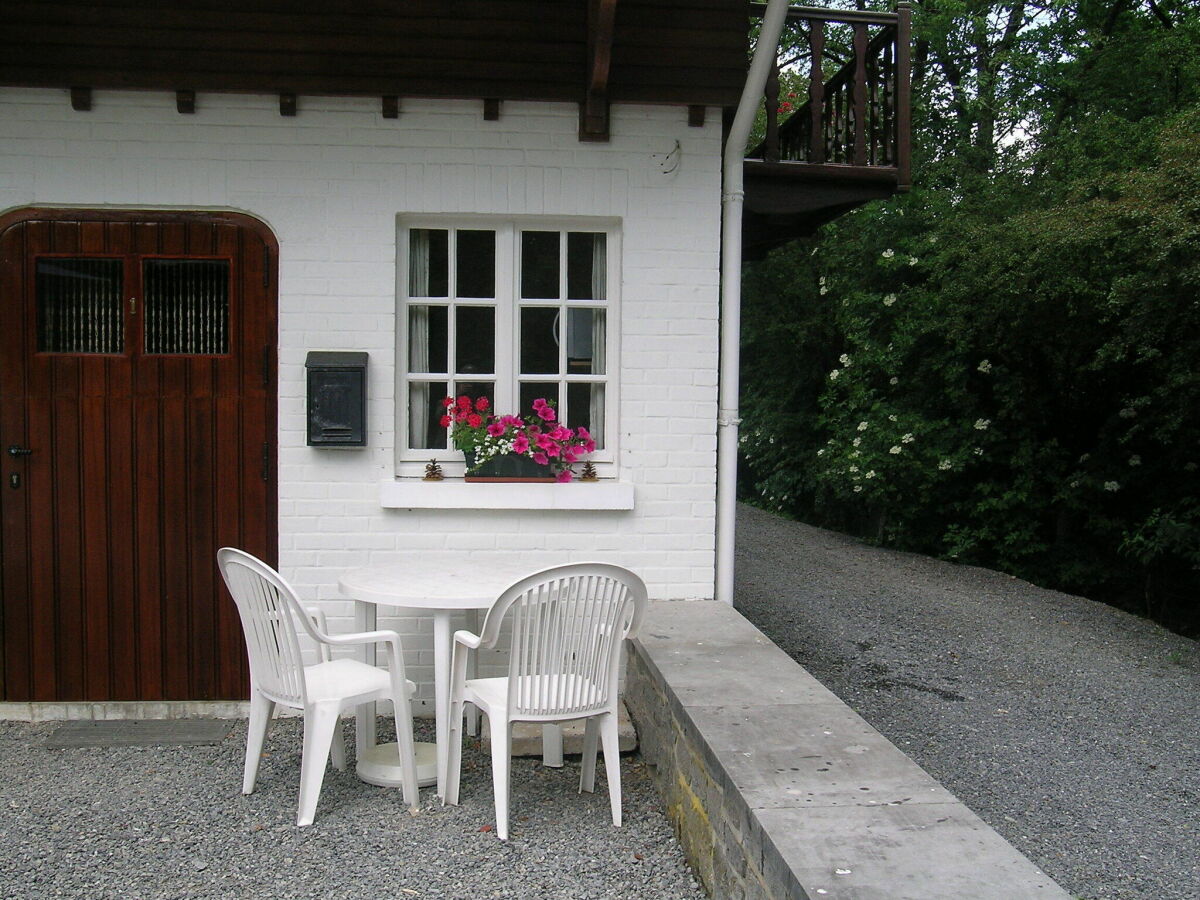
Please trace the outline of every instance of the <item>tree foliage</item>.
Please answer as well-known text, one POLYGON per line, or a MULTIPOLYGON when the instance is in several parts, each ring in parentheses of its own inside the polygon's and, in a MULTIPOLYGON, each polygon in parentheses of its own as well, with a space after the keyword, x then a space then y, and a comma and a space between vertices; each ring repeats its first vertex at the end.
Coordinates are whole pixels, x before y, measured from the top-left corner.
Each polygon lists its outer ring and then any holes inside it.
POLYGON ((1036 581, 1120 603, 1188 632, 1200 626, 1200 364, 1200 10, 1156 0, 1079 0, 1041 5, 973 1, 920 3, 915 20, 917 184, 911 194, 855 211, 808 241, 787 246, 745 271, 742 455, 755 495, 768 506, 864 534, 892 545, 998 567, 1036 581))

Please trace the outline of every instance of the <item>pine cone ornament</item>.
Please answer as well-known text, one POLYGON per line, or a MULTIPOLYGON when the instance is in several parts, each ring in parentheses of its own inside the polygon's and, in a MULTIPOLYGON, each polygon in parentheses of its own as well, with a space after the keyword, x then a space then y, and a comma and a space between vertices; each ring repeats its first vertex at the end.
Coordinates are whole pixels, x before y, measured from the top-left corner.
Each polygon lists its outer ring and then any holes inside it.
POLYGON ((597 471, 594 465, 590 460, 584 463, 580 476, 580 480, 583 481, 593 482, 598 480, 598 476, 597 471))
POLYGON ((425 467, 425 473, 422 481, 441 481, 444 477, 442 468, 434 458, 425 467))

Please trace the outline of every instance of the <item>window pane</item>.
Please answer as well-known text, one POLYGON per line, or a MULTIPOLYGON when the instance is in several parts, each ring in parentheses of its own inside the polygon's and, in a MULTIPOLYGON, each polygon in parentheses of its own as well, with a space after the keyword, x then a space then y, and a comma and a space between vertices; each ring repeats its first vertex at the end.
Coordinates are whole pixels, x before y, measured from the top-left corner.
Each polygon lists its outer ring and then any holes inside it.
POLYGON ((448 297, 448 232, 443 229, 410 229, 409 270, 409 297, 448 297))
POLYGON ((606 299, 607 288, 606 281, 607 268, 606 263, 606 233, 585 233, 573 232, 567 234, 567 298, 572 299, 597 300, 606 299))
POLYGON ((409 393, 409 448, 414 449, 445 449, 447 445, 447 430, 441 426, 440 420, 444 412, 442 401, 447 394, 447 382, 415 382, 410 384, 409 393))
POLYGON ((430 373, 447 372, 447 331, 448 311, 446 307, 421 305, 409 307, 408 351, 409 359, 408 370, 413 373, 430 373))
POLYGON ((568 314, 567 355, 567 370, 569 374, 605 374, 606 311, 597 309, 569 309, 568 314))
POLYGON ((474 382, 458 381, 456 385, 454 397, 465 395, 469 397, 473 402, 482 397, 487 397, 490 401, 494 400, 494 382, 474 382))
POLYGON ((39 352, 98 353, 122 353, 124 346, 122 311, 123 289, 123 262, 118 259, 58 259, 38 259, 36 267, 37 344, 39 352))
POLYGON ((526 231, 522 232, 521 263, 521 297, 529 299, 559 299, 559 232, 526 231))
POLYGON ((456 267, 456 297, 493 298, 495 294, 495 233, 491 231, 474 231, 462 230, 457 232, 456 267))
POLYGON ((565 412, 568 418, 568 424, 573 428, 585 427, 594 439, 599 450, 604 448, 604 415, 605 385, 572 382, 567 386, 568 404, 565 412))
POLYGON ((525 307, 520 310, 520 374, 559 374, 559 334, 560 310, 556 307, 525 307))
POLYGON ((494 372, 495 362, 495 313, 493 307, 478 307, 458 306, 456 310, 456 362, 457 372, 461 374, 489 374, 494 372))
POLYGON ((533 403, 535 399, 542 399, 557 404, 559 398, 558 383, 524 382, 519 385, 519 405, 517 415, 533 415, 533 403))
POLYGON ((187 354, 196 355, 228 353, 228 331, 230 263, 225 260, 146 260, 143 265, 144 290, 143 347, 146 354, 187 354))

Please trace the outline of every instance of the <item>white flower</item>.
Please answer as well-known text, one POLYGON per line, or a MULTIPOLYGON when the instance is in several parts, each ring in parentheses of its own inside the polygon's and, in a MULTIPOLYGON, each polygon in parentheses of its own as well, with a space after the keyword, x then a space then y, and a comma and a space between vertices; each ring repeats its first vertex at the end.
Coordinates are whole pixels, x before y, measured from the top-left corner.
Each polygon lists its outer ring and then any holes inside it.
POLYGON ((839 360, 843 366, 847 366, 847 367, 851 365, 851 357, 847 354, 843 353, 839 358, 839 360))
POLYGON ((852 473, 856 473, 859 471, 859 467, 855 465, 851 465, 849 468, 849 472, 852 473))
POLYGON ((974 448, 974 454, 977 456, 982 456, 983 454, 983 450, 981 447, 978 447, 974 448))
POLYGON ((822 297, 828 293, 828 288, 823 285, 819 288, 819 293, 822 297))
POLYGON ((897 300, 897 295, 894 293, 890 293, 885 295, 882 301, 884 305, 889 307, 893 305, 897 300))
POLYGON ((856 485, 853 487, 853 491, 857 493, 857 492, 861 492, 863 489, 862 485, 856 485))
POLYGON ((822 456, 826 452, 826 448, 821 448, 817 450, 817 456, 822 456))
POLYGON ((828 376, 830 380, 836 380, 840 374, 840 370, 836 369, 832 369, 828 376))
POLYGON ((1188 472, 1192 472, 1196 471, 1197 467, 1197 463, 1193 462, 1188 462, 1183 466, 1184 470, 1188 472))
POLYGON ((990 373, 992 369, 992 365, 989 360, 985 359, 980 362, 977 368, 979 372, 986 374, 990 373))
POLYGON ((1072 481, 1069 485, 1072 489, 1076 489, 1080 486, 1080 482, 1078 481, 1072 481))
POLYGON ((915 266, 919 261, 917 257, 910 257, 908 263, 909 266, 915 266))
MULTIPOLYGON (((898 385, 899 381, 898 377, 894 376, 889 379, 889 384, 893 385, 898 385)), ((893 417, 891 421, 896 421, 893 417)))
POLYGON ((913 433, 906 433, 901 440, 902 443, 910 443, 915 439, 913 433))
POLYGON ((824 276, 820 276, 819 279, 819 283, 822 287, 826 285, 826 277, 824 276))
POLYGON ((1120 487, 1119 483, 1115 481, 1106 481, 1103 486, 1105 491, 1114 492, 1118 491, 1120 487))
POLYGON ((855 437, 852 442, 853 446, 857 447, 861 445, 861 437, 855 437))
POLYGON ((1079 457, 1078 463, 1084 463, 1090 459, 1090 454, 1086 453, 1079 457))
POLYGON ((939 462, 938 467, 939 470, 942 471, 950 470, 952 468, 952 464, 950 460, 944 459, 939 462))
POLYGON ((857 458, 861 455, 860 451, 856 449, 849 454, 851 458, 857 458))
POLYGON ((891 414, 888 416, 888 420, 892 422, 896 422, 898 420, 896 415, 895 414, 891 414))
POLYGON ((938 240, 937 235, 930 235, 927 241, 931 244, 936 244, 938 240))
POLYGON ((1128 464, 1132 467, 1140 466, 1142 462, 1140 455, 1136 454, 1130 457, 1128 464))
POLYGON ((1129 419, 1135 417, 1137 414, 1137 410, 1131 407, 1121 408, 1118 414, 1122 419, 1129 419))
POLYGON ((890 259, 894 257, 895 253, 893 249, 889 248, 883 251, 882 254, 883 258, 890 259))
POLYGON ((895 455, 899 455, 902 451, 902 447, 898 445, 894 445, 889 449, 889 453, 895 455))
POLYGON ((868 470, 864 475, 865 478, 870 479, 876 477, 876 472, 873 470, 868 470))
POLYGON ((860 421, 856 429, 860 432, 865 431, 869 426, 869 421, 860 421))
POLYGON ((975 421, 974 426, 975 430, 987 430, 991 423, 989 419, 980 418, 975 421))

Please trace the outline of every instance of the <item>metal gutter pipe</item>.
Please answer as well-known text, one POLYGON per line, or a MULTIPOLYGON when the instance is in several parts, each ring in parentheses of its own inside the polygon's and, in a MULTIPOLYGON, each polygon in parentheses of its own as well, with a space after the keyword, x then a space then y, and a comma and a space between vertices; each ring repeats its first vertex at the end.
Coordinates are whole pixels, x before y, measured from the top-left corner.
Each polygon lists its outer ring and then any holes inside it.
POLYGON ((759 36, 743 90, 725 146, 723 160, 719 398, 717 426, 716 599, 733 605, 733 587, 738 436, 741 292, 742 219, 744 201, 744 155, 749 134, 770 68, 775 59, 782 29, 788 14, 788 0, 768 0, 759 36))

